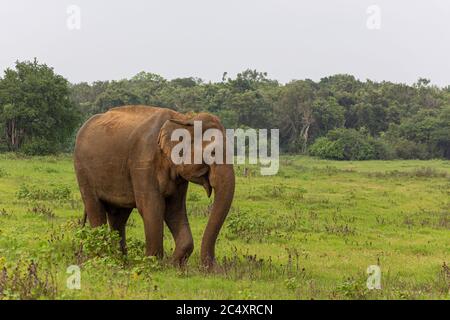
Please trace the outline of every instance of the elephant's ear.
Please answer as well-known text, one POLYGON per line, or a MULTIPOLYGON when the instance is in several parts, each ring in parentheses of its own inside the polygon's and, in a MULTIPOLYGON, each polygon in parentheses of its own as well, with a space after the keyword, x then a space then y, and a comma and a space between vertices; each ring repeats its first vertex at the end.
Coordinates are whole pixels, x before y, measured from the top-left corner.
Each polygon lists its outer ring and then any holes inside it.
POLYGON ((179 129, 181 128, 188 129, 193 126, 194 123, 192 119, 170 119, 165 122, 161 128, 159 132, 158 139, 158 144, 161 149, 165 155, 169 158, 171 157, 171 153, 172 149, 179 141, 171 141, 171 137, 172 133, 175 129, 179 129))

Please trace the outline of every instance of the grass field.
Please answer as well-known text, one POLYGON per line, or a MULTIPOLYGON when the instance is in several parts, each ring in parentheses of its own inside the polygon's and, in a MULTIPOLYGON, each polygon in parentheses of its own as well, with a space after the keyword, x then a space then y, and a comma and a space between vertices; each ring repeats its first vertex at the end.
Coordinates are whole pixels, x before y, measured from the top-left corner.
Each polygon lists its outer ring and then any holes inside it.
MULTIPOLYGON (((106 229, 81 229, 79 223, 83 210, 70 157, 21 158, 11 154, 0 155, 0 299, 266 299, 450 299, 450 161, 381 161, 343 162, 319 160, 307 157, 289 156, 282 157, 279 175, 270 177, 257 176, 257 167, 251 167, 248 176, 242 176, 243 167, 236 167, 237 189, 233 206, 218 240, 216 251, 221 270, 215 273, 206 273, 199 265, 199 247, 210 203, 202 188, 191 184, 188 196, 188 211, 196 247, 187 267, 183 269, 172 267, 167 258, 161 261, 143 257, 144 239, 141 217, 134 211, 127 226, 129 253, 125 258, 118 253, 117 237, 106 229), (71 265, 79 265, 81 269, 81 290, 70 290, 65 286, 69 275, 65 270, 71 265), (366 286, 369 265, 379 265, 381 269, 381 290, 369 290, 366 286)), ((170 256, 173 245, 170 233, 165 230, 165 256, 170 256)))

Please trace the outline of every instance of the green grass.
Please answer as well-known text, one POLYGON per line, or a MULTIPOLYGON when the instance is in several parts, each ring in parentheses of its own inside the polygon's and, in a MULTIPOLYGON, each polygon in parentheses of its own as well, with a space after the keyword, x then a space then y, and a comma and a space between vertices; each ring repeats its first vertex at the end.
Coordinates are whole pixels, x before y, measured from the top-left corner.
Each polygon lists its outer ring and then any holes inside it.
MULTIPOLYGON (((248 176, 243 177, 243 166, 236 166, 237 188, 233 206, 218 240, 216 251, 221 270, 215 273, 207 273, 199 265, 199 251, 201 236, 207 220, 209 200, 200 186, 190 185, 188 200, 188 212, 196 246, 188 265, 183 269, 172 267, 167 259, 156 261, 144 257, 144 239, 142 221, 134 211, 127 227, 130 254, 125 258, 118 254, 115 237, 106 230, 80 230, 79 221, 82 215, 82 205, 77 187, 71 158, 66 156, 23 158, 10 154, 0 155, 0 298, 81 299, 429 299, 449 299, 450 275, 450 161, 378 161, 348 162, 328 161, 298 156, 282 157, 278 176, 260 177, 258 167, 250 167, 248 176), (74 264, 81 266, 81 290, 70 290, 66 288, 67 267, 74 264), (367 290, 366 285, 368 265, 381 266, 381 290, 367 290)), ((170 233, 165 230, 165 255, 169 257, 174 246, 170 233)))

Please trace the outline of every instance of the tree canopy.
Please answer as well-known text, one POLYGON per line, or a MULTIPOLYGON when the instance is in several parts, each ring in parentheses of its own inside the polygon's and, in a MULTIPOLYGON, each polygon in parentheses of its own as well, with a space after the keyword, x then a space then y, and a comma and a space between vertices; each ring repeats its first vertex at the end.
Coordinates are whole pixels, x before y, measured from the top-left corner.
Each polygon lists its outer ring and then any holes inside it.
POLYGON ((54 73, 53 69, 34 60, 33 62, 17 62, 14 69, 7 69, 4 73, 4 77, 0 79, 0 125, 4 131, 2 149, 12 151, 26 151, 30 153, 46 153, 60 151, 73 133, 79 121, 79 111, 76 106, 71 100, 69 83, 66 79, 54 73))
POLYGON ((429 79, 420 79, 412 85, 387 82, 361 81, 350 75, 340 74, 323 78, 319 81, 297 80, 284 84, 269 78, 266 73, 247 69, 233 78, 224 73, 221 82, 206 82, 195 77, 166 79, 159 75, 142 71, 130 79, 71 84, 45 65, 35 62, 18 62, 15 69, 7 69, 0 81, 0 124, 3 128, 3 150, 24 151, 34 145, 47 145, 48 151, 69 150, 77 127, 92 114, 104 112, 113 107, 130 104, 141 104, 172 108, 181 112, 204 111, 219 115, 226 128, 279 128, 282 152, 311 153, 321 157, 343 159, 415 158, 450 157, 450 87, 442 88, 431 85, 429 79))

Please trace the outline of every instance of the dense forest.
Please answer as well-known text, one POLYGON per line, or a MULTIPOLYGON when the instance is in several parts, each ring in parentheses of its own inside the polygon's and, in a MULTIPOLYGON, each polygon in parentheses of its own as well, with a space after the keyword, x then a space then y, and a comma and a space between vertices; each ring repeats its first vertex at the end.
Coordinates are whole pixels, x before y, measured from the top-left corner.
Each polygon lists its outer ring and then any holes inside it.
POLYGON ((431 85, 428 79, 420 79, 413 85, 400 84, 388 82, 361 81, 350 75, 340 74, 323 78, 317 82, 310 80, 297 80, 284 84, 269 78, 266 73, 253 70, 245 70, 233 78, 224 73, 221 82, 206 82, 194 77, 168 80, 157 74, 142 72, 129 79, 71 84, 51 68, 35 60, 16 63, 15 68, 5 70, 0 80, 0 151, 5 152, 11 151, 34 155, 62 152, 71 152, 77 128, 93 114, 104 112, 113 107, 130 104, 144 104, 171 108, 181 112, 197 112, 204 111, 219 115, 226 128, 280 128, 281 151, 287 153, 307 153, 324 158, 341 160, 450 158, 450 86, 442 88, 431 85))

